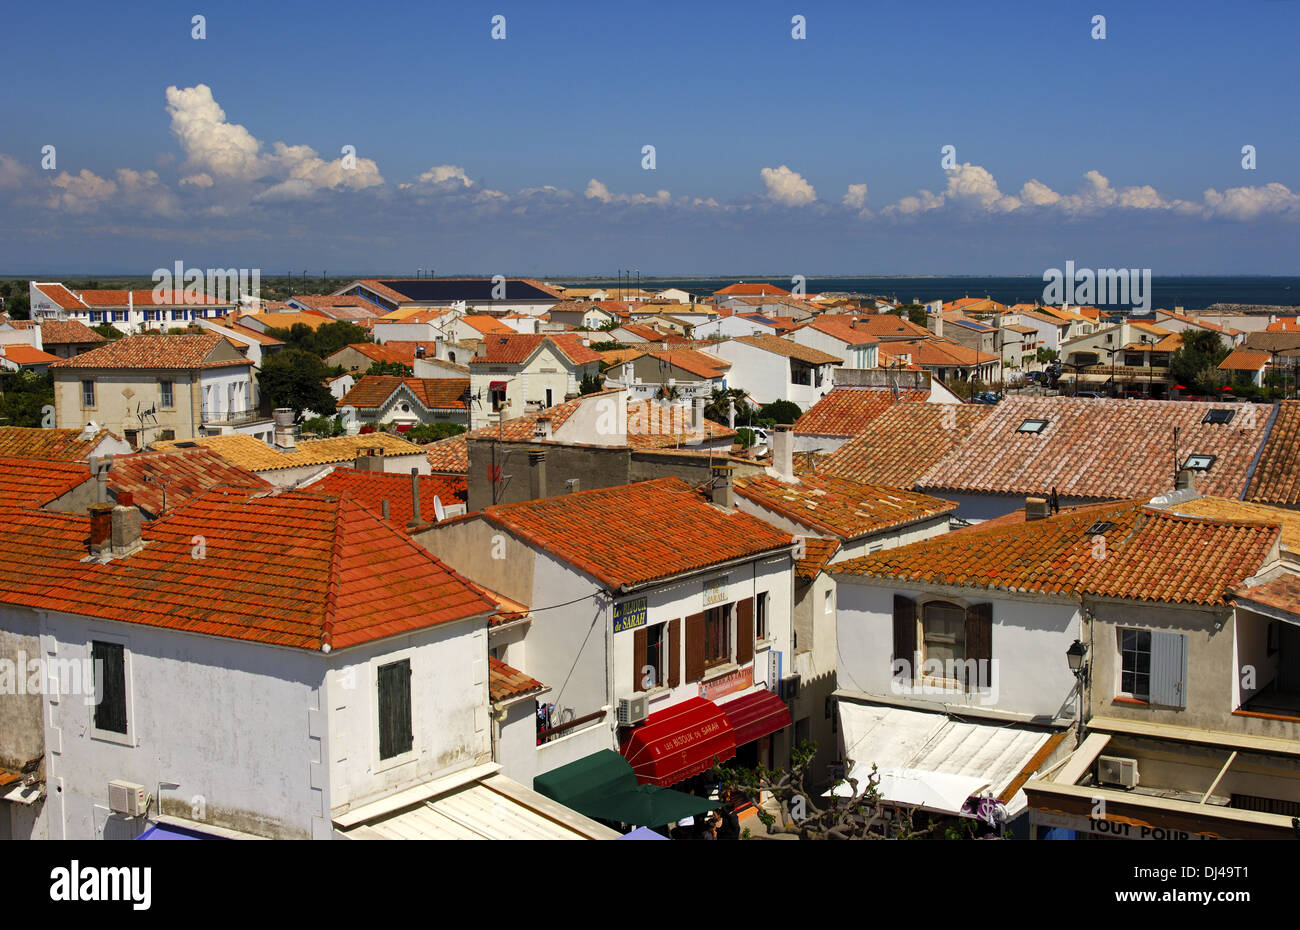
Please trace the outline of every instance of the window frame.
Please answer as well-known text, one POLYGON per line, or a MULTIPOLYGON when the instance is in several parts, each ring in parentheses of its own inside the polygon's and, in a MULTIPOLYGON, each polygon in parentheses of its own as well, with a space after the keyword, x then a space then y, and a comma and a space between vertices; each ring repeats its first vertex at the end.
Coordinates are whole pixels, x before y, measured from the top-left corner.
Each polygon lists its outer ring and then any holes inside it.
POLYGON ((130 747, 135 747, 134 708, 132 682, 132 655, 127 638, 106 632, 91 630, 87 640, 87 654, 90 659, 94 701, 88 703, 89 721, 89 734, 92 739, 130 747), (95 643, 117 646, 122 652, 123 693, 122 697, 126 729, 125 733, 98 726, 99 692, 98 668, 95 663, 95 643))
MULTIPOLYGON (((654 687, 645 689, 646 693, 669 688, 669 658, 668 647, 670 640, 668 620, 646 627, 646 660, 645 665, 653 668, 654 676, 654 687), (651 643, 651 636, 657 637, 657 642, 651 643)), ((639 680, 634 684, 640 684, 640 676, 644 676, 644 668, 635 670, 639 680)))
POLYGON ((174 381, 170 380, 160 380, 160 406, 165 409, 173 409, 175 405, 174 388, 174 381))
POLYGON ((1125 700, 1149 705, 1151 701, 1152 630, 1133 627, 1116 626, 1116 648, 1117 652, 1115 697, 1125 700), (1132 633, 1138 635, 1138 643, 1145 637, 1146 672, 1137 671, 1136 662, 1132 673, 1125 670, 1126 652, 1135 656, 1140 656, 1144 650, 1137 648, 1126 650, 1124 644, 1124 633, 1132 633), (1146 692, 1124 689, 1126 674, 1134 675, 1133 685, 1138 684, 1137 677, 1144 677, 1146 681, 1146 692))
POLYGON ((734 603, 713 606, 705 609, 705 644, 704 667, 705 673, 716 667, 732 663, 734 659, 734 622, 735 618, 734 603), (715 632, 719 630, 719 625, 723 648, 720 655, 713 655, 715 632))
POLYGON ((756 593, 755 600, 754 622, 755 626, 755 642, 765 642, 771 637, 769 610, 770 596, 768 591, 756 593))
POLYGON ((920 652, 921 667, 915 671, 917 680, 921 680, 925 684, 948 688, 960 689, 961 684, 956 678, 949 678, 947 674, 948 668, 947 662, 943 661, 943 673, 938 676, 928 675, 925 670, 931 658, 930 651, 930 637, 926 629, 928 613, 932 607, 950 608, 958 613, 957 621, 960 631, 956 638, 960 645, 960 656, 953 654, 952 660, 964 662, 966 653, 965 628, 968 604, 943 598, 932 598, 917 604, 918 644, 920 652))
POLYGON ((409 649, 379 657, 371 660, 371 671, 373 710, 370 716, 374 737, 373 745, 374 771, 378 773, 413 761, 419 756, 415 736, 417 730, 415 712, 417 704, 415 697, 413 652, 409 649), (380 688, 380 669, 406 664, 410 674, 407 698, 409 703, 408 711, 410 724, 410 744, 408 748, 390 756, 383 757, 380 688))

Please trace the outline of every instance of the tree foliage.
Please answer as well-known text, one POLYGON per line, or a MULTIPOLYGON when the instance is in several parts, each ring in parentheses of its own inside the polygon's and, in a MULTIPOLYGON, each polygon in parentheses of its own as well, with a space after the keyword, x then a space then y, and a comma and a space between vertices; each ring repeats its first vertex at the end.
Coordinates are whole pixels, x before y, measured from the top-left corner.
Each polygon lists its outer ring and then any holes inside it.
POLYGON ((580 394, 585 395, 595 393, 603 389, 603 379, 600 375, 592 374, 586 374, 582 379, 580 383, 580 394))
POLYGON ((704 409, 705 417, 714 422, 724 425, 728 424, 728 401, 735 402, 735 422, 750 422, 754 415, 754 411, 751 405, 746 401, 746 390, 734 388, 724 390, 715 388, 712 392, 710 400, 704 409))
POLYGON ((54 402, 53 376, 49 373, 40 374, 30 371, 0 373, 0 426, 47 427, 53 424, 45 421, 45 409, 53 410, 54 402))
POLYGON ((761 419, 773 421, 778 424, 793 424, 799 419, 803 412, 799 406, 793 402, 786 400, 776 400, 761 407, 756 415, 761 419))
POLYGON ((420 444, 428 444, 466 432, 466 426, 449 422, 436 422, 436 423, 416 425, 401 436, 409 442, 420 444))
POLYGON ((1169 365, 1169 377, 1177 384, 1183 385, 1193 394, 1214 394, 1222 380, 1217 367, 1227 356, 1230 350, 1224 346, 1218 334, 1212 331, 1190 329, 1182 333, 1182 344, 1172 355, 1169 365))
POLYGON ((336 408, 335 398, 323 381, 331 372, 315 354, 299 349, 287 348, 281 352, 264 358, 259 379, 262 394, 273 407, 293 408, 296 414, 308 409, 322 415, 333 415, 336 408))
POLYGON ((289 329, 271 328, 266 333, 286 343, 286 349, 296 349, 314 354, 320 358, 325 358, 347 345, 357 343, 368 343, 373 341, 369 333, 358 325, 345 321, 333 321, 314 329, 303 323, 295 323, 289 329))
POLYGON ((399 362, 379 361, 372 363, 369 368, 365 371, 364 375, 384 375, 404 377, 412 377, 414 373, 413 367, 399 362))

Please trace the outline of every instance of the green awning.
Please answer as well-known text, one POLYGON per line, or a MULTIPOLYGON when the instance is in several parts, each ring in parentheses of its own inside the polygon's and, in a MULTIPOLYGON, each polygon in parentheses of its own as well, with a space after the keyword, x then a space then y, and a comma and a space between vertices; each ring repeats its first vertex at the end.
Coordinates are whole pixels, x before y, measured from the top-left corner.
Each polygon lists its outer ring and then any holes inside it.
POLYGON ((720 803, 674 790, 652 785, 638 785, 631 766, 621 754, 612 750, 603 750, 536 777, 533 786, 537 792, 586 816, 641 826, 659 826, 717 809, 720 803))

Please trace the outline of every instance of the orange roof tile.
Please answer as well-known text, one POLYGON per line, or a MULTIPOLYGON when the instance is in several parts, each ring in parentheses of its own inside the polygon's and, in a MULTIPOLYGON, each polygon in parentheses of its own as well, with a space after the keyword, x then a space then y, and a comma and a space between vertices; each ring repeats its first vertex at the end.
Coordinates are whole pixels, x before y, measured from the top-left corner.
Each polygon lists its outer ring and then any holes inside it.
MULTIPOLYGON (((309 486, 312 491, 349 496, 382 519, 384 500, 389 503, 389 524, 405 533, 414 513, 411 477, 397 473, 362 471, 347 467, 337 467, 325 477, 309 486)), ((435 496, 445 505, 467 501, 467 482, 463 477, 419 476, 421 523, 425 525, 437 522, 434 501, 435 496)))
POLYGON ((860 434, 870 422, 896 404, 925 403, 929 396, 929 391, 903 390, 896 395, 888 389, 841 388, 837 387, 802 414, 793 427, 796 435, 853 436, 860 434))
POLYGON ((426 411, 465 410, 469 386, 469 378, 422 378, 381 375, 365 375, 358 380, 347 394, 338 401, 338 406, 351 406, 364 409, 377 409, 383 407, 399 392, 411 398, 426 411))
POLYGON ((468 474, 468 447, 466 435, 463 434, 430 443, 424 448, 433 473, 463 475, 468 474))
POLYGON ((768 475, 737 478, 734 483, 736 493, 760 506, 815 531, 832 534, 846 541, 940 516, 956 509, 956 503, 909 490, 886 488, 835 476, 805 474, 795 483, 786 483, 768 475))
POLYGON ((891 341, 882 343, 879 350, 884 365, 886 357, 909 355, 913 363, 924 367, 967 367, 987 364, 999 361, 999 356, 983 352, 948 339, 932 337, 927 339, 891 341))
POLYGON ((460 321, 470 326, 484 335, 493 334, 514 334, 515 330, 493 317, 485 315, 467 315, 462 317, 460 321))
POLYGON ((50 320, 40 322, 41 338, 43 345, 59 345, 98 344, 107 341, 105 337, 91 329, 79 320, 50 320))
POLYGON ((856 328, 883 341, 894 339, 930 339, 933 335, 924 327, 913 323, 908 319, 889 313, 878 313, 858 317, 858 323, 856 328))
POLYGON ((37 365, 47 365, 53 362, 60 361, 60 357, 43 351, 26 344, 7 344, 0 346, 0 356, 12 363, 20 366, 37 365))
POLYGON ((108 488, 115 499, 125 493, 132 493, 135 504, 151 518, 182 506, 196 496, 214 487, 223 486, 253 490, 269 490, 272 486, 254 473, 231 463, 215 452, 205 448, 196 447, 115 456, 107 477, 108 488))
POLYGON ((877 337, 859 327, 856 317, 847 317, 843 315, 830 314, 821 316, 807 324, 809 328, 819 331, 854 346, 875 344, 879 341, 877 337))
POLYGON ((1267 352, 1242 349, 1235 349, 1217 366, 1219 370, 1257 372, 1270 363, 1271 355, 1267 352))
POLYGON ((92 478, 87 465, 79 463, 19 458, 0 458, 0 503, 19 506, 26 505, 41 507, 92 478))
POLYGON ((1141 500, 1079 508, 1044 519, 947 535, 836 564, 829 569, 832 573, 971 588, 1077 597, 1081 594, 1145 601, 1224 606, 1235 588, 1275 556, 1279 527, 1174 516, 1144 507, 1141 500), (1090 530, 1101 521, 1112 525, 1103 531, 1104 546, 1099 546, 1090 530))
POLYGON ((839 550, 841 545, 840 540, 835 538, 822 538, 811 536, 803 536, 804 558, 794 560, 795 576, 798 581, 807 582, 815 578, 826 566, 839 550))
POLYGON ((95 446, 107 437, 119 438, 103 428, 89 438, 82 438, 82 431, 77 429, 48 429, 8 426, 0 426, 0 457, 54 460, 68 462, 85 462, 95 446))
POLYGON ((600 355, 583 344, 584 337, 574 334, 553 333, 547 334, 521 334, 512 332, 508 335, 492 335, 484 339, 486 354, 470 359, 470 365, 507 364, 525 364, 544 342, 550 345, 576 366, 600 361, 600 355))
POLYGON ((776 552, 791 547, 791 540, 761 520, 739 511, 727 512, 701 499, 692 487, 680 478, 668 477, 621 486, 485 508, 483 517, 611 587, 647 582, 741 558, 776 552))
POLYGON ((888 407, 857 431, 857 435, 816 465, 817 471, 890 487, 909 488, 930 468, 959 445, 993 408, 986 405, 960 404, 900 403, 888 407))
POLYGON ((1258 503, 1292 507, 1300 503, 1300 401, 1287 400, 1278 405, 1273 423, 1251 477, 1244 499, 1258 503))
POLYGON ((714 292, 714 296, 740 296, 744 295, 753 296, 791 296, 791 292, 769 283, 755 283, 737 282, 714 292))
POLYGON ((774 354, 795 359, 816 365, 831 364, 842 364, 844 360, 840 357, 798 344, 775 335, 758 335, 737 338, 731 341, 768 351, 774 354))
POLYGON ((1246 602, 1245 606, 1249 607, 1251 603, 1261 605, 1295 615, 1300 615, 1300 577, 1289 573, 1285 573, 1265 583, 1251 587, 1240 587, 1235 592, 1238 603, 1246 602))
POLYGON ((731 367, 731 362, 709 353, 692 349, 667 349, 647 352, 650 356, 702 378, 711 379, 723 376, 731 367))
POLYGON ((546 687, 542 683, 519 671, 490 655, 489 660, 489 695, 491 701, 497 702, 541 691, 546 687))
POLYGON ((52 363, 51 369, 128 369, 187 370, 252 365, 246 358, 222 359, 213 357, 218 345, 228 344, 225 336, 218 333, 191 333, 178 335, 144 334, 126 336, 71 358, 52 363))

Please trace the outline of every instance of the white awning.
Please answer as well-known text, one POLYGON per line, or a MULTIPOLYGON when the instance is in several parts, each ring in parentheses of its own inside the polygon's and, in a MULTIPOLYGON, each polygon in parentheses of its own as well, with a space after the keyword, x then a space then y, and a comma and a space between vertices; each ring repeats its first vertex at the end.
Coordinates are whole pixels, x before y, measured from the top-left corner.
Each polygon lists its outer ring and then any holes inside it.
MULTIPOLYGON (((838 705, 846 755, 851 765, 850 776, 864 786, 874 763, 881 780, 878 789, 883 799, 893 803, 953 815, 961 814, 967 798, 1000 797, 1053 734, 1012 724, 962 722, 950 719, 943 714, 841 700, 838 705)), ((1008 818, 1016 817, 1028 806, 1023 791, 1018 790, 1006 806, 1008 818)), ((840 796, 851 796, 851 786, 843 783, 831 792, 840 796)))

